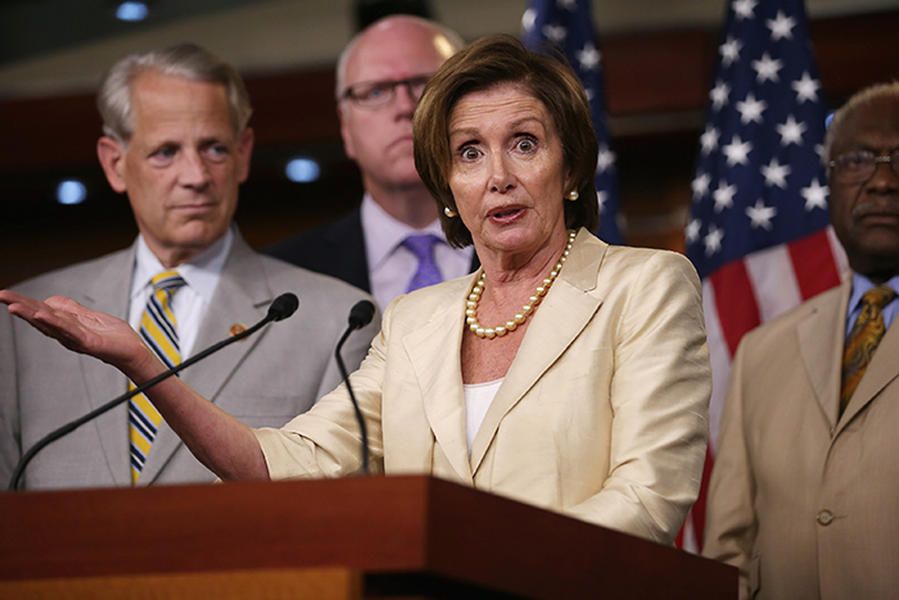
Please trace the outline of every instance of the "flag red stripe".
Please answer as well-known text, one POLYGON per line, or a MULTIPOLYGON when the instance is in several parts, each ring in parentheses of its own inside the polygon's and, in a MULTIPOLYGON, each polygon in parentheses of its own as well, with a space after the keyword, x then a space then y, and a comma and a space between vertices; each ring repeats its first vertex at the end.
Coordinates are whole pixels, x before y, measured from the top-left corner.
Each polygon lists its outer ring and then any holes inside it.
POLYGON ((839 284, 839 276, 836 266, 836 261, 830 245, 826 228, 815 233, 789 243, 787 247, 801 295, 803 300, 810 298, 839 284))
POLYGON ((741 260, 736 260, 723 266, 709 276, 714 290, 715 302, 720 326, 731 357, 735 354, 737 346, 743 335, 760 324, 760 315, 754 292, 745 263, 741 260))

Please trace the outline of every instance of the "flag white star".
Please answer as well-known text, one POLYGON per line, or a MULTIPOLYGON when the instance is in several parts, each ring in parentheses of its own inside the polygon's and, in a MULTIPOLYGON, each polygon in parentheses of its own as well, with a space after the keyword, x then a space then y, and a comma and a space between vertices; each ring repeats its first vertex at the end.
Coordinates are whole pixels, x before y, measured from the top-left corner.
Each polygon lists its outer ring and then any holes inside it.
POLYGON ((767 25, 771 32, 771 37, 773 41, 777 41, 781 39, 792 39, 792 29, 797 25, 793 18, 786 15, 782 11, 778 10, 776 17, 772 21, 772 19, 767 20, 767 25))
POLYGON ((588 102, 592 101, 594 97, 594 90, 590 87, 585 87, 584 89, 588 102))
POLYGON ((820 87, 820 83, 809 75, 808 72, 804 72, 801 78, 792 82, 791 86, 796 93, 797 102, 801 104, 807 100, 813 102, 818 100, 817 92, 820 87))
POLYGON ((762 100, 757 100, 752 92, 746 95, 746 99, 737 103, 737 109, 740 114, 740 120, 744 125, 753 122, 761 123, 762 119, 761 114, 767 109, 767 103, 762 100))
POLYGON ((548 24, 541 29, 542 34, 549 40, 554 43, 559 44, 564 41, 567 35, 567 30, 564 26, 548 24))
POLYGON ((817 144, 814 146, 814 150, 818 156, 820 160, 824 160, 824 145, 822 144, 817 144))
POLYGON ((576 7, 576 0, 557 0, 557 5, 561 8, 571 11, 574 11, 576 7))
POLYGON ((691 186, 693 193, 694 200, 699 200, 707 194, 710 182, 710 178, 708 174, 704 173, 700 173, 692 181, 691 186))
POLYGON ((769 232, 773 228, 772 219, 776 216, 777 212, 776 207, 764 205, 762 200, 758 199, 754 206, 747 207, 745 212, 750 219, 752 229, 753 228, 761 227, 769 232))
POLYGON ((733 205, 733 199, 737 191, 735 185, 729 185, 724 181, 720 181, 717 189, 713 192, 714 206, 715 213, 720 213, 725 208, 731 208, 733 205))
POLYGON ((739 135, 734 135, 730 143, 724 146, 722 150, 726 157, 728 166, 732 167, 738 164, 748 164, 748 155, 752 150, 752 146, 749 141, 743 142, 739 135))
POLYGON ((607 193, 603 191, 597 191, 596 196, 597 194, 598 213, 601 214, 604 212, 606 200, 607 200, 607 193))
POLYGON ((721 81, 717 81, 716 84, 710 92, 709 96, 712 101, 713 107, 716 111, 727 103, 730 91, 730 86, 726 83, 721 81))
POLYGON ((757 4, 756 0, 735 0, 733 3, 733 9, 739 21, 745 18, 750 19, 754 17, 754 9, 757 4))
POLYGON ((808 187, 802 188, 800 192, 802 196, 806 201, 805 206, 805 211, 810 211, 815 208, 826 209, 827 205, 827 196, 829 192, 828 186, 822 186, 816 178, 808 187))
POLYGON ((688 244, 694 242, 698 239, 701 227, 701 222, 697 219, 692 219, 690 221, 685 229, 685 240, 688 244))
POLYGON ((772 158, 768 165, 763 165, 760 170, 765 180, 765 185, 770 186, 776 186, 786 190, 786 177, 790 174, 791 170, 790 165, 780 165, 776 158, 772 158))
POLYGON ((720 46, 719 51, 722 57, 722 62, 725 67, 729 66, 734 62, 739 59, 739 53, 742 48, 742 44, 738 39, 728 36, 727 40, 720 46))
POLYGON ((709 256, 721 250, 721 243, 724 236, 724 231, 713 225, 712 225, 703 240, 704 242, 706 255, 709 256))
POLYGON ((781 137, 781 145, 786 146, 792 143, 802 145, 802 136, 808 126, 803 122, 798 122, 794 119, 793 115, 789 115, 786 122, 777 125, 776 128, 781 137))
POLYGON ((537 15, 535 9, 531 8, 527 8, 524 12, 522 16, 522 26, 525 32, 530 32, 533 28, 536 21, 537 15))
POLYGON ((779 81, 778 71, 784 66, 781 60, 773 59, 766 51, 763 55, 760 60, 752 61, 752 67, 757 72, 757 83, 763 83, 767 80, 774 82, 779 81))
POLYGON ((701 154, 706 155, 713 151, 718 147, 719 133, 717 129, 710 125, 708 125, 703 133, 700 137, 701 147, 701 154))
POLYGON ((614 165, 616 158, 615 154, 605 145, 600 146, 597 158, 597 175, 604 172, 614 165))
POLYGON ((595 47, 593 44, 588 42, 584 47, 584 48, 576 53, 577 60, 579 61, 581 67, 586 70, 590 70, 594 69, 599 65, 601 58, 601 54, 595 47))

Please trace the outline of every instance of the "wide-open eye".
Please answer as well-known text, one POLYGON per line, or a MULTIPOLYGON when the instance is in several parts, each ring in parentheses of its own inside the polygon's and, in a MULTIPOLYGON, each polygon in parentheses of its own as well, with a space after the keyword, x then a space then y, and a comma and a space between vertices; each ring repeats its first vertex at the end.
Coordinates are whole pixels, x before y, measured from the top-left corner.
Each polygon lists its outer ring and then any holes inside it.
POLYGON ((536 150, 537 144, 536 140, 533 136, 528 135, 517 138, 516 143, 516 149, 521 152, 526 153, 530 153, 536 150))
POLYGON ((481 155, 481 151, 473 145, 464 145, 459 151, 459 155, 463 160, 468 161, 473 161, 478 159, 481 155))

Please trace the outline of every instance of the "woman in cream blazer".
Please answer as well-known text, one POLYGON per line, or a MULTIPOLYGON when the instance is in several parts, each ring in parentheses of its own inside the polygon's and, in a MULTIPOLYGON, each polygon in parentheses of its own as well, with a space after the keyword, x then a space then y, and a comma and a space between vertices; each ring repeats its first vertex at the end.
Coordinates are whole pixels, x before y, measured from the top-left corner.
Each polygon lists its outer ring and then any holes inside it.
MULTIPOLYGON (((671 543, 698 493, 707 440, 707 405, 711 388, 698 279, 690 263, 682 255, 661 251, 610 246, 581 229, 560 276, 536 312, 517 355, 468 452, 459 354, 465 323, 460 316, 475 275, 426 288, 395 300, 385 312, 382 328, 361 368, 350 379, 368 424, 373 459, 388 473, 428 473, 661 542, 671 543)), ((280 430, 256 430, 272 478, 343 475, 360 467, 358 426, 343 385, 280 430)))

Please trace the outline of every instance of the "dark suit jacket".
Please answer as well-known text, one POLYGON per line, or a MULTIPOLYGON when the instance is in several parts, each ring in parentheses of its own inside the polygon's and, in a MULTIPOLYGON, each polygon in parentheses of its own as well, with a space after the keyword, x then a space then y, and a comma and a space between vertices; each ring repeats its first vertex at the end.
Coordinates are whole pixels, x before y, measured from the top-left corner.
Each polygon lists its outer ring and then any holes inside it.
MULTIPOLYGON (((368 266, 360 211, 358 208, 338 220, 306 231, 263 250, 266 254, 304 268, 335 277, 367 292, 371 292, 368 266)), ((474 271, 481 264, 473 253, 470 271, 474 271)))

